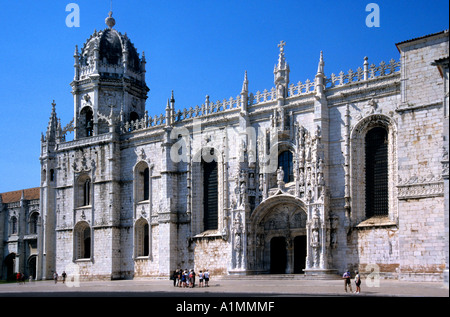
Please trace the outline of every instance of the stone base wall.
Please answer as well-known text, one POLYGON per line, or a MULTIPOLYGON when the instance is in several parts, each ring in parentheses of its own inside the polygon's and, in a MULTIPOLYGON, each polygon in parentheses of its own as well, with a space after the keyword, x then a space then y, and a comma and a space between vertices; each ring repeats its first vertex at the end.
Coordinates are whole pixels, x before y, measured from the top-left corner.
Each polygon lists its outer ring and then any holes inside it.
POLYGON ((444 220, 443 197, 436 197, 425 199, 412 199, 404 201, 400 201, 399 206, 401 220, 399 224, 400 232, 400 271, 403 278, 410 279, 411 276, 416 275, 415 279, 424 280, 435 280, 437 276, 442 280, 445 267, 445 255, 444 220))
POLYGON ((208 269, 211 275, 211 276, 218 275, 227 275, 227 266, 229 259, 230 255, 228 243, 221 238, 203 238, 197 239, 194 243, 194 269, 197 273, 198 271, 208 269))

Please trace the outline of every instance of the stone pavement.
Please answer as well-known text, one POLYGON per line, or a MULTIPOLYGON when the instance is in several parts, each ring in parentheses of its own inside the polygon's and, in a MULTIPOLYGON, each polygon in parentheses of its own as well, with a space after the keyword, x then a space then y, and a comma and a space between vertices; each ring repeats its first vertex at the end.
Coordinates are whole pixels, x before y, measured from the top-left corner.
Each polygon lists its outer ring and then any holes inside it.
MULTIPOLYGON (((173 286, 173 282, 167 279, 146 279, 103 281, 89 281, 76 283, 68 281, 65 285, 60 281, 56 284, 52 281, 43 281, 27 282, 23 285, 12 283, 0 284, 0 297, 19 297, 28 296, 51 297, 55 296, 62 297, 110 296, 133 297, 137 296, 156 297, 281 297, 326 296, 379 297, 449 297, 449 289, 444 287, 442 283, 422 282, 412 282, 392 280, 362 280, 361 294, 345 293, 344 288, 344 281, 339 279, 327 280, 319 280, 296 278, 288 278, 269 276, 260 276, 256 277, 211 277, 210 287, 180 288, 173 286)), ((355 290, 354 281, 351 287, 355 290)))

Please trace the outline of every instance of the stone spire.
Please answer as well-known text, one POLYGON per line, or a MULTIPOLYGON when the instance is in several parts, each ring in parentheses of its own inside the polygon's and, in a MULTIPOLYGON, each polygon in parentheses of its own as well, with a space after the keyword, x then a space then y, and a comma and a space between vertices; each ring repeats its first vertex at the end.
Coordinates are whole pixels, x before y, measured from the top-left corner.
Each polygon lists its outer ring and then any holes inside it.
POLYGON ((79 54, 78 49, 78 45, 75 46, 74 56, 73 54, 74 60, 74 80, 79 80, 80 69, 79 60, 80 55, 79 54))
POLYGON ((55 101, 53 99, 52 106, 52 110, 47 129, 46 138, 49 141, 55 141, 56 139, 56 134, 58 127, 58 120, 55 109, 56 105, 55 101))
POLYGON ((323 57, 323 53, 321 50, 320 54, 320 58, 319 62, 318 67, 317 75, 324 75, 324 64, 323 57))
POLYGON ((171 93, 170 104, 171 118, 173 124, 175 121, 175 101, 173 89, 171 93))
POLYGON ((172 120, 171 111, 170 100, 168 97, 167 102, 167 104, 165 110, 166 114, 165 118, 166 120, 165 124, 166 126, 170 126, 172 125, 171 118, 172 120))
POLYGON ((248 93, 248 82, 247 71, 245 71, 244 79, 242 88, 241 93, 241 94, 246 93, 248 93))
POLYGON ((280 49, 280 51, 278 61, 277 69, 280 70, 285 69, 286 67, 286 62, 284 54, 284 47, 286 44, 286 42, 285 41, 281 41, 278 45, 278 46, 280 49))
POLYGON ((274 83, 277 90, 277 99, 283 99, 287 97, 287 90, 289 83, 289 73, 290 71, 288 63, 286 61, 284 53, 284 47, 286 44, 286 42, 282 41, 277 45, 280 49, 278 60, 278 64, 274 68, 274 83))
POLYGON ((246 114, 247 114, 248 96, 248 82, 247 71, 245 71, 244 79, 241 92, 240 94, 241 96, 241 113, 246 114))
POLYGON ((315 79, 316 81, 315 86, 316 94, 316 98, 322 98, 322 97, 324 93, 324 77, 325 79, 324 70, 324 66, 323 53, 321 50, 320 55, 320 56, 317 73, 315 79))

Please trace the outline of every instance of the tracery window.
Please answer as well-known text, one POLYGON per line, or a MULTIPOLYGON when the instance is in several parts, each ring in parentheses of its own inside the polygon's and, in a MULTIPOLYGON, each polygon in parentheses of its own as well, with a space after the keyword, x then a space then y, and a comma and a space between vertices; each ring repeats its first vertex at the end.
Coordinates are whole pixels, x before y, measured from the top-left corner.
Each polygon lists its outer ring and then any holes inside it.
POLYGON ((203 174, 203 194, 204 216, 204 230, 214 230, 218 228, 218 166, 216 161, 206 162, 202 160, 203 174))
POLYGON ((366 184, 365 191, 366 201, 365 199, 366 217, 369 218, 375 216, 383 216, 388 214, 388 132, 383 127, 376 127, 368 131, 365 138, 365 176, 366 184))

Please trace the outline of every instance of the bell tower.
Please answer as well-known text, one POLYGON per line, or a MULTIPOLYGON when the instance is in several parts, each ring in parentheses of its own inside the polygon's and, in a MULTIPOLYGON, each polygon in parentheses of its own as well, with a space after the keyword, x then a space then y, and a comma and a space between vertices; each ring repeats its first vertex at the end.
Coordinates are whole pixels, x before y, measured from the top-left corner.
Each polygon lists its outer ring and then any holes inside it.
POLYGON ((149 89, 145 83, 146 63, 144 51, 141 58, 126 33, 122 34, 114 28, 116 22, 111 11, 105 21, 107 28, 98 32, 96 30, 85 43, 80 53, 76 45, 74 55, 74 78, 71 83, 74 102, 74 139, 99 135, 109 132, 108 121, 111 116, 126 121, 141 119, 145 114, 145 104, 149 89))

